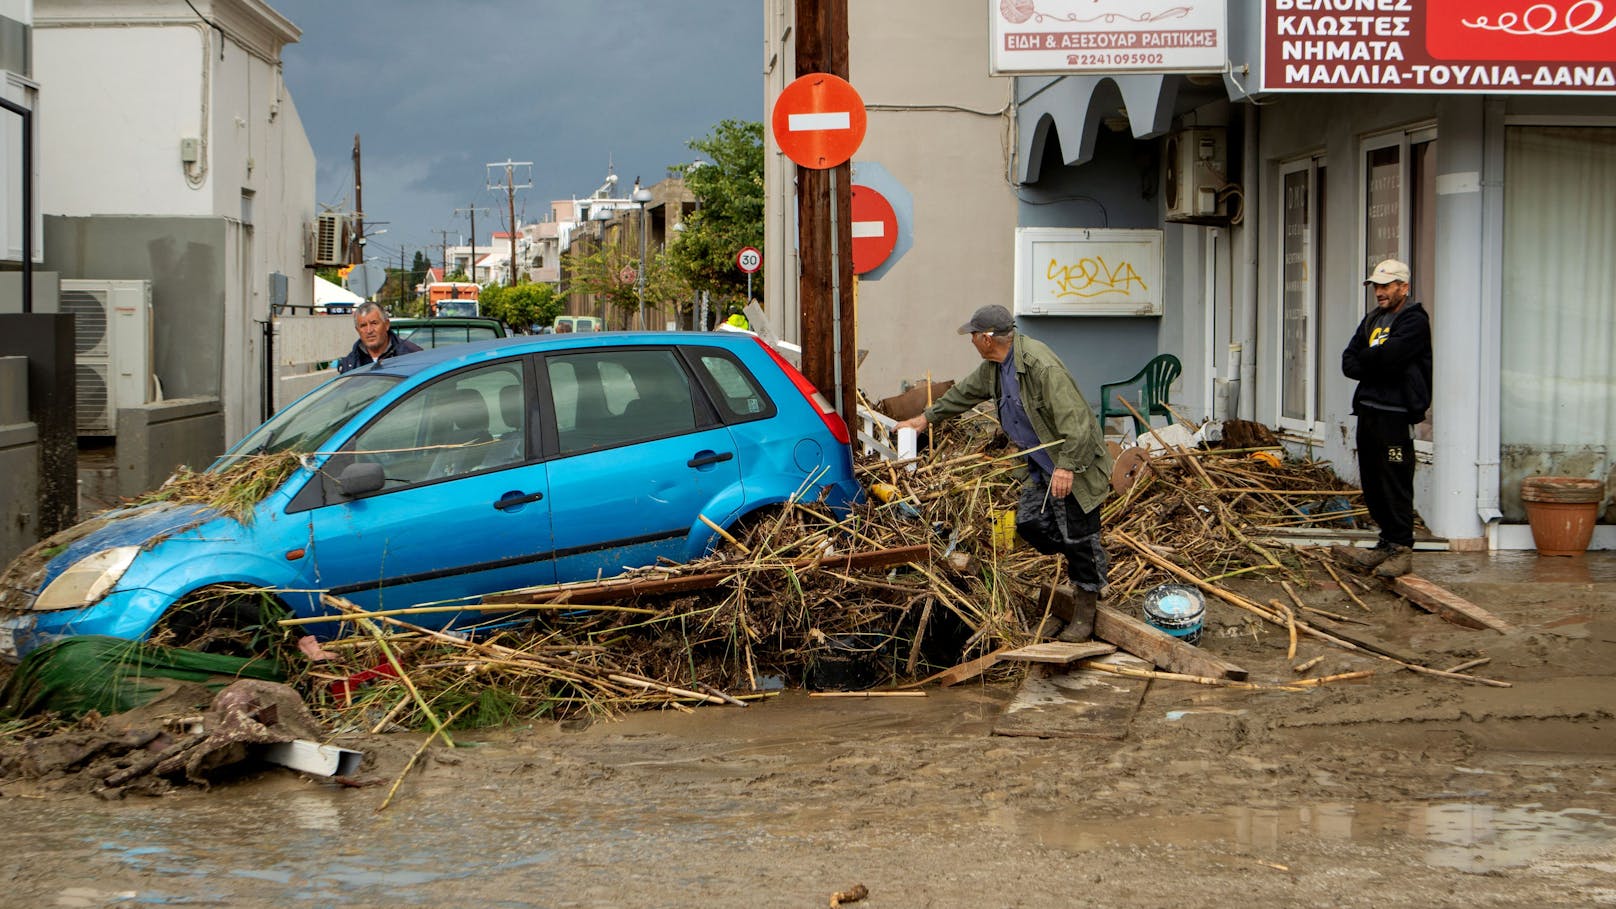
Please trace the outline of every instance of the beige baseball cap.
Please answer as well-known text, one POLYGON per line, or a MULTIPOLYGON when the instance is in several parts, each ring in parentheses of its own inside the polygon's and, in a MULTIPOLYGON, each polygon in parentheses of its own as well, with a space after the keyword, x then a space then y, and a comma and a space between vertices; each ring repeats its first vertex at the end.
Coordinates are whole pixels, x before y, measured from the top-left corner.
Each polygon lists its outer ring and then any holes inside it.
POLYGON ((1398 260, 1388 259, 1380 262, 1366 280, 1364 284, 1384 285, 1396 282, 1402 282, 1406 283, 1410 281, 1410 270, 1408 265, 1398 260))

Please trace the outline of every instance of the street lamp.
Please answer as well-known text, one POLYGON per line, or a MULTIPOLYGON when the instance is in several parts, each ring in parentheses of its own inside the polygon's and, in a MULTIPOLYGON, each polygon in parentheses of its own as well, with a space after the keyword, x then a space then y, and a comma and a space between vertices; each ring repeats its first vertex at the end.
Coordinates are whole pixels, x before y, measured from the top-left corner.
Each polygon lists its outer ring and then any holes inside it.
MULTIPOLYGON (((602 207, 595 207, 591 209, 590 220, 597 222, 599 226, 599 241, 602 254, 602 262, 607 261, 604 255, 605 245, 605 223, 613 218, 612 210, 602 207)), ((602 293, 600 301, 600 315, 602 327, 607 324, 607 303, 606 296, 602 293)))
POLYGON ((639 241, 640 250, 637 280, 638 312, 640 330, 646 330, 644 290, 647 249, 647 205, 654 198, 649 189, 642 188, 637 180, 631 196, 632 201, 638 205, 640 213, 640 234, 639 241))

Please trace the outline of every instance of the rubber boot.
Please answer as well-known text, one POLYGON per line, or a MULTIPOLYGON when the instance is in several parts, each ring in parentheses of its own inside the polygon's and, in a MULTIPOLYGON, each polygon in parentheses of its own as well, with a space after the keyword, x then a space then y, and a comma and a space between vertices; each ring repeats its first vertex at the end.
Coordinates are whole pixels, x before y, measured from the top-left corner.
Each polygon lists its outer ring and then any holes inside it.
POLYGON ((1381 562, 1373 571, 1374 576, 1385 579, 1392 579, 1408 574, 1412 569, 1412 548, 1403 546, 1394 546, 1388 553, 1388 557, 1381 562))
POLYGON ((1099 598, 1097 593, 1080 589, 1075 589, 1072 596, 1073 608, 1073 617, 1055 638, 1059 641, 1070 643, 1086 641, 1092 637, 1099 598))

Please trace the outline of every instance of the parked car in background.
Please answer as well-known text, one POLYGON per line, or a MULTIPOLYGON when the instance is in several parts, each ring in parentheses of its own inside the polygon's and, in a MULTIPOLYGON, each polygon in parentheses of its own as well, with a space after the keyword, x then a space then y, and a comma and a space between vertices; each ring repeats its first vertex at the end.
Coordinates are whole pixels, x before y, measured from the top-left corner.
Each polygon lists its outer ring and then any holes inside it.
POLYGON ((430 349, 450 344, 466 343, 505 337, 509 335, 503 323, 494 318, 448 317, 431 318, 396 318, 391 320, 391 326, 402 338, 413 342, 424 349, 430 349))
POLYGON ((601 319, 593 316, 563 315, 555 318, 553 325, 553 331, 558 334, 567 333, 574 333, 597 332, 603 330, 601 319))
MULTIPOLYGON (((778 353, 751 334, 572 333, 457 344, 394 358, 338 376, 287 407, 245 437, 208 470, 223 474, 249 456, 287 452, 301 456, 240 521, 204 505, 157 502, 106 513, 37 545, 0 576, 0 656, 12 660, 47 642, 82 633, 144 639, 156 628, 218 631, 217 623, 261 621, 264 590, 279 608, 304 616, 328 615, 320 592, 337 594, 367 608, 474 602, 487 592, 615 574, 665 558, 681 562, 704 555, 717 536, 703 517, 724 528, 801 495, 841 509, 862 495, 853 475, 849 430, 822 395, 778 353)), ((485 617, 470 610, 411 616, 425 626, 465 627, 485 617)), ((319 623, 316 634, 335 631, 335 623, 319 623)))

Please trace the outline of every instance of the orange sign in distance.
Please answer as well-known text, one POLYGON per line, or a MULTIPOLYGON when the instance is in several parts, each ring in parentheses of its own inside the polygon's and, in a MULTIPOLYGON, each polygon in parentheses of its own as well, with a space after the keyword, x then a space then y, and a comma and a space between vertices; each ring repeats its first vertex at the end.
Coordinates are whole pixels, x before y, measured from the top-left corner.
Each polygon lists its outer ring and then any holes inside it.
POLYGON ((897 220, 893 206, 882 194, 867 186, 854 184, 851 189, 851 251, 854 274, 864 274, 881 266, 891 254, 897 242, 897 220))
POLYGON ((861 96, 847 81, 828 73, 812 73, 798 78, 785 88, 776 99, 772 117, 772 131, 778 145, 785 154, 798 165, 812 169, 829 169, 848 161, 858 149, 866 132, 867 116, 861 96))

